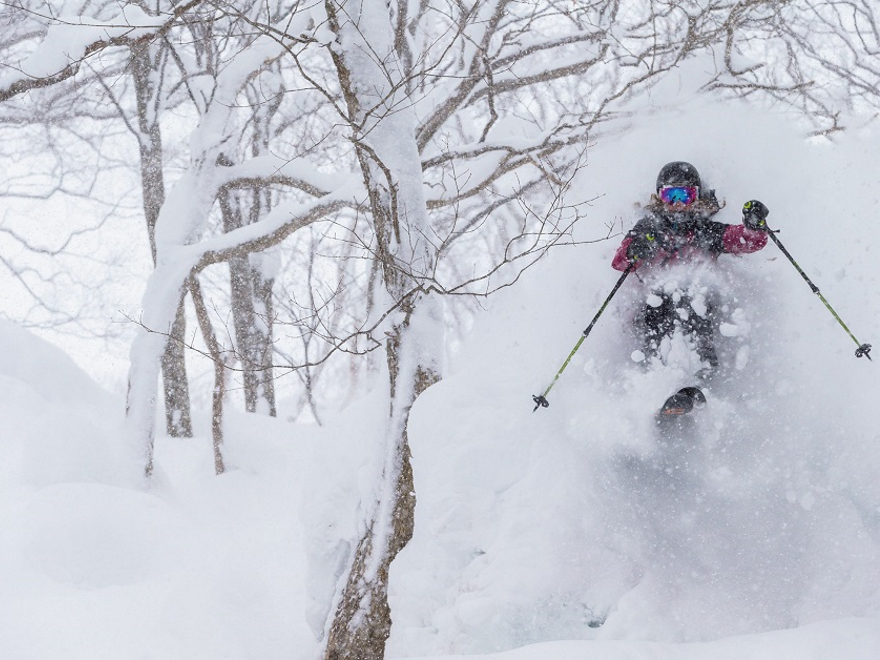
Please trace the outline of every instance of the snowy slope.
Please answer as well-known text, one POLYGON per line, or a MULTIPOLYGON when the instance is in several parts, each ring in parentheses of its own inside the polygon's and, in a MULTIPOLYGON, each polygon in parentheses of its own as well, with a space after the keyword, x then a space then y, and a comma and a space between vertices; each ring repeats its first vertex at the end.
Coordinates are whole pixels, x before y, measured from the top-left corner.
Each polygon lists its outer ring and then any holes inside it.
POLYGON ((0 417, 3 429, 0 456, 0 656, 11 659, 184 658, 291 658, 291 649, 300 649, 306 658, 316 643, 305 622, 304 556, 297 507, 300 489, 299 466, 307 462, 290 453, 289 426, 275 420, 232 418, 227 456, 233 472, 214 478, 209 435, 188 440, 161 439, 157 448, 157 475, 149 486, 142 478, 143 461, 127 449, 121 425, 125 403, 105 393, 55 347, 8 323, 0 323, 0 417))
POLYGON ((596 641, 586 642, 566 641, 537 644, 502 653, 473 656, 424 656, 439 660, 478 658, 489 660, 622 660, 750 660, 826 660, 830 658, 852 660, 872 660, 880 655, 880 635, 877 617, 856 619, 843 619, 812 624, 793 630, 747 635, 705 643, 677 644, 654 642, 614 641, 596 641))
MULTIPOLYGON (((416 402, 410 432, 418 504, 415 537, 391 567, 390 595, 394 621, 387 657, 449 658, 488 653, 498 660, 621 658, 854 658, 880 658, 880 437, 875 418, 880 385, 878 365, 853 357, 854 344, 773 245, 758 254, 721 260, 717 274, 698 273, 699 284, 724 290, 729 310, 722 349, 730 376, 708 387, 709 403, 688 433, 658 437, 650 415, 666 396, 688 379, 688 353, 673 346, 669 366, 646 374, 630 358, 627 311, 645 292, 629 280, 549 396, 550 408, 533 413, 531 397, 547 384, 619 275, 608 266, 619 237, 558 251, 488 306, 448 361, 446 378, 416 402)), ((375 391, 319 428, 235 413, 228 419, 225 476, 213 477, 207 411, 197 411, 198 437, 188 440, 157 439, 155 479, 144 483, 140 458, 126 447, 120 425, 125 402, 104 393, 61 352, 17 327, 0 323, 0 421, 0 623, 3 658, 316 658, 336 579, 360 527, 359 502, 369 489, 385 398, 375 391)), ((880 286, 873 224, 880 200, 876 182, 880 136, 869 127, 839 137, 837 144, 807 143, 783 120, 749 115, 744 109, 696 104, 684 115, 660 115, 594 148, 575 192, 593 201, 579 237, 585 241, 628 228, 660 165, 671 159, 691 159, 729 204, 719 219, 736 223, 741 202, 756 197, 771 207, 770 223, 861 341, 880 343, 880 286)))
MULTIPOLYGON (((646 374, 628 358, 634 347, 625 333, 627 311, 641 295, 638 282, 628 282, 549 396, 550 408, 533 413, 529 395, 542 392, 619 275, 607 265, 620 237, 549 259, 524 287, 495 302, 451 364, 450 375, 421 399, 414 410, 412 441, 418 499, 416 537, 392 568, 392 606, 396 614, 390 647, 395 655, 495 652, 545 640, 598 639, 692 642, 798 626, 828 619, 876 614, 880 605, 880 486, 880 439, 874 418, 880 387, 877 365, 854 357, 855 345, 774 246, 742 258, 722 257, 718 273, 701 279, 723 291, 730 309, 722 343, 731 374, 708 388, 710 403, 689 433, 670 439, 657 437, 651 413, 692 374, 686 357, 671 358, 669 367, 646 374)), ((693 161, 728 203, 719 219, 738 223, 741 203, 756 197, 769 205, 771 226, 864 343, 878 337, 878 269, 865 228, 879 201, 875 175, 880 136, 867 131, 844 139, 840 145, 807 144, 782 122, 706 105, 688 117, 660 117, 622 138, 614 152, 598 150, 582 178, 585 197, 592 190, 610 191, 591 208, 594 238, 606 219, 633 222, 633 191, 650 191, 657 168, 672 158, 693 161), (743 135, 750 135, 750 150, 740 149, 743 135)), ((675 657, 673 647, 657 647, 657 657, 675 657)), ((592 658, 589 644, 574 652, 592 658)))

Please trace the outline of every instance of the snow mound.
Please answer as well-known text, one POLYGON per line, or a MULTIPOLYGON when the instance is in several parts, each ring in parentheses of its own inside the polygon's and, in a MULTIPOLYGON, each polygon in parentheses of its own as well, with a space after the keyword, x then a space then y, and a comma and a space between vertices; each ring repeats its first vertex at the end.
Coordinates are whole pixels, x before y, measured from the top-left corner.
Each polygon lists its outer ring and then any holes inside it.
POLYGON ((94 383, 63 351, 18 326, 2 321, 0 325, 0 342, 5 348, 0 354, 0 417, 3 421, 5 440, 0 445, 0 481, 11 488, 22 486, 36 487, 66 482, 85 481, 117 485, 132 483, 138 472, 135 459, 118 439, 123 409, 122 403, 94 383))
POLYGON ((110 402, 110 395, 103 390, 82 371, 67 354, 57 347, 19 326, 8 321, 0 320, 0 344, 4 347, 0 354, 0 375, 19 381, 29 387, 42 398, 51 403, 86 403, 90 405, 110 402))
POLYGON ((298 433, 293 444, 290 424, 277 420, 229 413, 226 450, 230 472, 215 477, 209 436, 210 412, 194 411, 200 435, 190 439, 157 437, 154 479, 144 480, 142 454, 130 445, 123 426, 124 401, 103 392, 61 351, 23 329, 2 322, 0 332, 5 349, 0 359, 0 550, 0 647, 7 658, 123 658, 136 656, 166 658, 294 658, 296 650, 312 649, 316 641, 305 621, 304 553, 297 513, 303 481, 298 466, 305 464, 296 451, 310 445, 308 434, 298 433))

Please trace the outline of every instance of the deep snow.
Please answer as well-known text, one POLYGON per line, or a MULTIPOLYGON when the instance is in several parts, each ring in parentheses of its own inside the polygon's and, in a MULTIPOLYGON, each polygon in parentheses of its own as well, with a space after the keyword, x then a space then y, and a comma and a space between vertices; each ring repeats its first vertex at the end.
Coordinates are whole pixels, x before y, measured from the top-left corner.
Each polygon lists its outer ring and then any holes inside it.
MULTIPOLYGON (((643 291, 629 280, 550 394, 550 408, 533 413, 529 396, 544 388, 619 276, 607 266, 618 240, 555 254, 547 268, 481 317, 447 378, 417 403, 413 447, 418 500, 416 537, 393 567, 395 625, 391 648, 398 653, 490 652, 537 640, 582 638, 698 641, 801 625, 830 618, 876 614, 880 598, 878 538, 880 519, 878 433, 873 416, 880 385, 876 365, 854 357, 855 345, 774 245, 754 255, 720 258, 717 273, 689 275, 699 283, 718 279, 729 310, 722 343, 731 374, 707 388, 710 403, 685 438, 660 439, 653 428, 652 412, 693 373, 685 355, 673 354, 668 367, 646 374, 630 360, 627 311, 643 291)), ((620 191, 650 190, 656 170, 669 159, 693 161, 728 204, 718 219, 736 223, 742 202, 756 197, 769 205, 771 226, 864 343, 878 326, 877 271, 867 226, 878 201, 876 136, 867 131, 836 146, 803 143, 778 119, 745 116, 742 110, 706 105, 687 117, 661 117, 624 136, 613 151, 597 149, 584 178, 609 193, 591 207, 594 216, 632 221, 631 200, 620 191), (750 136, 748 151, 740 148, 745 134, 750 136)))
MULTIPOLYGON (((449 657, 492 652, 500 660, 542 658, 880 658, 880 438, 875 419, 880 383, 878 365, 853 357, 853 343, 774 246, 743 258, 723 257, 716 272, 691 276, 724 292, 729 313, 722 344, 730 375, 707 388, 709 402, 687 433, 661 438, 653 427, 652 411, 686 379, 691 366, 681 346, 673 346, 668 366, 645 374, 630 357, 626 312, 644 292, 629 280, 549 395, 550 408, 533 413, 531 397, 546 385, 619 275, 608 266, 619 237, 558 251, 492 301, 448 359, 446 378, 423 395, 413 409, 410 434, 418 502, 415 538, 392 566, 390 597, 394 618, 388 657, 449 657)), ((241 414, 229 415, 226 455, 229 473, 214 478, 206 410, 200 413, 199 436, 191 440, 158 439, 153 482, 142 482, 138 455, 126 448, 121 428, 124 401, 104 393, 59 350, 9 323, 0 324, 0 415, 4 430, 0 456, 0 647, 7 658, 314 658, 339 568, 359 528, 360 494, 369 492, 384 396, 375 391, 320 428, 241 414)), ((593 149, 575 192, 592 201, 579 240, 628 229, 664 161, 690 159, 728 204, 718 219, 736 223, 741 202, 758 197, 770 207, 770 224, 861 341, 880 343, 877 261, 873 228, 880 199, 876 182, 880 136, 872 126, 839 136, 835 144, 805 141, 782 119, 700 102, 683 114, 662 114, 593 149)))

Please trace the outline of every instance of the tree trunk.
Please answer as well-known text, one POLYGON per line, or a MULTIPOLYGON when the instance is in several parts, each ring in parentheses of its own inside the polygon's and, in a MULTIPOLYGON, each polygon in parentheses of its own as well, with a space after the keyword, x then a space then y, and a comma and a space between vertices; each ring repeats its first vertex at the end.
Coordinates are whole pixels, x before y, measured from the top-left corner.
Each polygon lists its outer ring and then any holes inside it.
MULTIPOLYGON (((264 277, 261 269, 253 265, 249 254, 229 259, 232 312, 237 351, 242 370, 245 407, 248 412, 264 412, 272 416, 276 416, 276 408, 272 359, 273 355, 272 334, 272 295, 273 279, 264 277)), ((220 203, 225 233, 244 226, 241 201, 235 193, 225 191, 221 194, 220 203)), ((252 209, 251 216, 255 221, 260 215, 252 209)), ((251 204, 258 205, 258 191, 253 191, 256 198, 251 204)))
POLYGON ((395 327, 386 343, 392 401, 386 452, 386 462, 375 510, 355 551, 346 582, 327 636, 324 660, 381 660, 384 656, 385 644, 390 633, 392 620, 388 599, 388 576, 391 563, 413 536, 416 498, 407 428, 411 406, 420 394, 440 378, 435 370, 416 364, 415 355, 410 346, 409 328, 410 312, 404 322, 395 327))
POLYGON ((265 279, 261 271, 255 271, 254 288, 254 301, 261 311, 256 315, 260 321, 259 326, 261 330, 256 337, 255 358, 260 367, 258 374, 258 401, 263 401, 267 406, 269 415, 275 417, 277 414, 274 371, 272 367, 274 355, 273 332, 274 309, 272 300, 273 296, 274 278, 265 279))
POLYGON ((417 305, 424 304, 415 276, 429 273, 432 261, 431 247, 425 239, 428 233, 421 164, 415 137, 415 116, 406 109, 412 106, 405 97, 407 58, 397 51, 386 0, 325 0, 330 29, 336 33, 338 46, 331 51, 352 127, 352 139, 369 199, 376 258, 381 268, 385 292, 403 317, 387 333, 386 350, 389 372, 390 407, 381 475, 378 480, 375 503, 367 503, 368 517, 364 522, 364 534, 358 543, 327 634, 324 660, 358 659, 381 660, 392 622, 388 599, 388 571, 393 560, 410 539, 414 528, 415 496, 407 428, 411 407, 419 395, 439 378, 429 334, 437 319, 421 319, 417 329, 412 323, 417 305))
POLYGON ((166 422, 166 431, 170 437, 193 437, 190 405, 190 399, 187 374, 186 370, 184 337, 186 330, 185 305, 185 291, 183 291, 161 362, 166 422))
MULTIPOLYGON (((155 267, 156 259, 155 225, 165 199, 161 132, 155 106, 157 90, 156 82, 159 78, 156 47, 146 43, 131 49, 131 69, 136 93, 138 121, 143 205, 152 259, 155 267)), ((173 437, 192 437, 192 423, 184 344, 186 329, 185 304, 182 296, 173 325, 170 329, 166 348, 161 362, 167 433, 173 437)))
POLYGON ((226 386, 226 370, 223 356, 211 324, 208 310, 203 298, 197 274, 189 278, 189 287, 196 313, 197 320, 201 329, 204 340, 214 363, 214 371, 215 379, 212 400, 212 434, 215 470, 215 474, 220 475, 225 471, 225 467, 222 454, 223 436, 223 417, 226 386))

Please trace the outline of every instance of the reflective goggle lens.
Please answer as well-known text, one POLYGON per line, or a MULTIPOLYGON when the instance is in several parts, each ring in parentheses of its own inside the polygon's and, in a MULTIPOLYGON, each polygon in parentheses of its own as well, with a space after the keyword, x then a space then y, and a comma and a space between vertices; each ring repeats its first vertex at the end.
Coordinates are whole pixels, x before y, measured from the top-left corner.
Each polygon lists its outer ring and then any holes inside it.
POLYGON ((679 203, 690 204, 696 200, 699 192, 697 186, 665 186, 660 189, 660 197, 663 202, 669 204, 679 203))

